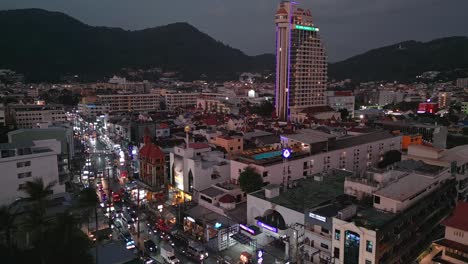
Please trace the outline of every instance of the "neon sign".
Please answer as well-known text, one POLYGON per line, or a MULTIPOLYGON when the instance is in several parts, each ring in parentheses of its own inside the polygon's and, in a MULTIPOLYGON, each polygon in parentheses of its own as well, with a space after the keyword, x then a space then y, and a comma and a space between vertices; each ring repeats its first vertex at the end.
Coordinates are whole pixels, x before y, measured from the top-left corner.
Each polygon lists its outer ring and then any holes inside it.
POLYGON ((319 29, 315 27, 305 26, 299 25, 295 25, 295 28, 298 29, 310 31, 317 31, 315 32, 319 31, 319 29))
POLYGON ((259 220, 257 220, 257 225, 266 229, 272 232, 277 233, 278 231, 279 230, 275 227, 273 227, 264 223, 259 220))
POLYGON ((318 220, 322 222, 326 222, 326 217, 321 216, 313 213, 311 211, 309 214, 309 218, 310 217, 314 219, 318 220))
POLYGON ((286 148, 282 150, 282 154, 283 158, 287 158, 286 159, 290 157, 291 155, 291 150, 287 148, 286 148))
POLYGON ((263 259, 264 251, 261 249, 257 251, 257 262, 258 264, 262 264, 263 263, 263 259))
POLYGON ((252 229, 242 224, 239 224, 240 228, 253 235, 257 234, 256 233, 255 230, 252 229))

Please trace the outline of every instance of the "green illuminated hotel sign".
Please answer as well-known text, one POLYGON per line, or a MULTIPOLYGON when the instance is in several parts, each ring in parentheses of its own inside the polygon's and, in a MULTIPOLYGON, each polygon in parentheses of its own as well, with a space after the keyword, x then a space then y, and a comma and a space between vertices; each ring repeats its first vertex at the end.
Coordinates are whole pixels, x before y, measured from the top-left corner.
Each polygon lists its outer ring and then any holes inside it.
POLYGON ((310 31, 319 31, 319 28, 306 26, 299 25, 295 25, 295 29, 298 29, 310 31))

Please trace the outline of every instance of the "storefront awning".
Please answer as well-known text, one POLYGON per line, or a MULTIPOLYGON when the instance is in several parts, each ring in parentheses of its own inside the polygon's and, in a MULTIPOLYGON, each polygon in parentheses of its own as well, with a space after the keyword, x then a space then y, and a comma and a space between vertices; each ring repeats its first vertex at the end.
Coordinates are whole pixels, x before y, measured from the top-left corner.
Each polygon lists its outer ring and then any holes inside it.
POLYGON ((242 244, 247 244, 248 246, 252 240, 251 238, 246 235, 245 235, 241 233, 238 233, 231 236, 231 237, 237 241, 242 244))

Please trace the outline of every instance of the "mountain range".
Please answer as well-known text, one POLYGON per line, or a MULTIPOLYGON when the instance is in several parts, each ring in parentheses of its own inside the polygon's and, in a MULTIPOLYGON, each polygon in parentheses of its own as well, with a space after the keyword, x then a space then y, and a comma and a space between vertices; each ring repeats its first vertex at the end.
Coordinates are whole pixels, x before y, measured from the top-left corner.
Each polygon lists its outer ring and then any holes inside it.
MULTIPOLYGON (((104 79, 124 68, 145 69, 158 67, 166 71, 179 71, 184 79, 197 79, 204 75, 211 80, 221 80, 236 79, 240 72, 249 71, 274 71, 275 59, 274 54, 265 54, 257 56, 249 56, 237 49, 228 46, 216 40, 187 23, 176 23, 163 26, 133 31, 117 28, 89 26, 65 14, 38 9, 0 10, 0 69, 5 68, 24 74, 29 82, 56 81, 65 75, 79 75, 81 80, 91 81, 104 79)), ((337 63, 330 63, 329 68, 329 79, 339 80, 349 78, 358 81, 383 80, 407 81, 424 72, 433 70, 446 71, 461 68, 468 68, 468 37, 451 37, 426 42, 408 41, 372 50, 337 63)))
POLYGON ((212 79, 218 78, 223 79, 236 78, 237 74, 244 71, 252 71, 273 70, 275 57, 271 55, 249 56, 214 39, 187 23, 176 23, 163 26, 134 31, 124 30, 119 28, 95 27, 87 25, 63 13, 46 11, 41 9, 20 9, 14 10, 0 11, 0 68, 7 68, 26 75, 27 79, 31 81, 46 81, 57 80, 63 75, 82 75, 82 79, 91 80, 98 79, 114 73, 122 68, 142 68, 159 67, 166 71, 180 71, 185 79, 197 79, 203 73, 212 79))
POLYGON ((334 63, 329 65, 329 77, 340 80, 349 78, 358 81, 373 81, 377 80, 398 81, 410 81, 422 73, 428 71, 435 71, 448 72, 460 69, 464 69, 464 75, 468 66, 468 37, 457 36, 437 39, 427 42, 407 41, 371 50, 362 54, 355 56, 340 62, 334 63))

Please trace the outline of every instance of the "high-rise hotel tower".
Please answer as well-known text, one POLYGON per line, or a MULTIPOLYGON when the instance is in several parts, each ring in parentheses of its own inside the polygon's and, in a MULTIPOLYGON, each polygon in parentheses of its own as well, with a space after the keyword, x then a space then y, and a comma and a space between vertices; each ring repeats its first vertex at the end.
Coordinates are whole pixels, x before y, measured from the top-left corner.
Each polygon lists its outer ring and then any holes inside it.
POLYGON ((319 29, 314 26, 310 10, 306 10, 299 8, 295 2, 289 1, 282 1, 275 15, 276 31, 276 102, 275 100, 276 113, 279 119, 287 121, 291 113, 297 113, 309 107, 323 105, 327 104, 325 95, 327 76, 327 63, 323 45, 318 34, 319 29))

